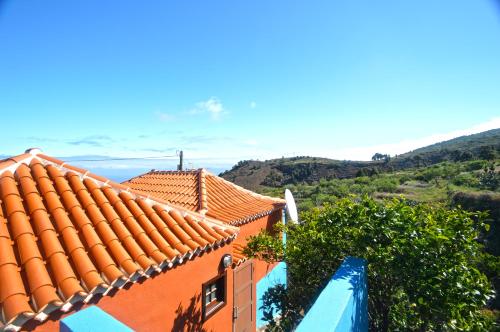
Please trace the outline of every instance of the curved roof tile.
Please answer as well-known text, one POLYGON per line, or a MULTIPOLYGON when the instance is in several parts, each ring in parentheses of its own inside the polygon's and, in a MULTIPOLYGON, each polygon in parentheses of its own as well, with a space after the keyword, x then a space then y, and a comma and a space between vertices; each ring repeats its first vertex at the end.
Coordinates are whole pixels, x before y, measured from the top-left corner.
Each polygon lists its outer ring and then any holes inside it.
POLYGON ((238 266, 247 260, 249 258, 244 254, 244 250, 247 244, 243 243, 239 243, 233 242, 233 267, 234 267, 238 266))
POLYGON ((0 262, 0 330, 19 330, 28 320, 35 319, 43 323, 51 312, 58 310, 66 312, 77 302, 87 302, 96 294, 107 294, 112 288, 121 288, 126 284, 184 261, 210 248, 216 247, 235 238, 238 229, 196 213, 173 206, 160 199, 148 198, 137 191, 92 174, 82 169, 68 165, 57 159, 43 155, 36 151, 0 161, 0 262))
POLYGON ((185 171, 151 171, 122 183, 142 193, 163 199, 170 202, 197 212, 232 225, 241 225, 270 214, 277 210, 284 208, 285 201, 281 199, 260 195, 236 185, 224 179, 214 175, 203 169, 185 171))

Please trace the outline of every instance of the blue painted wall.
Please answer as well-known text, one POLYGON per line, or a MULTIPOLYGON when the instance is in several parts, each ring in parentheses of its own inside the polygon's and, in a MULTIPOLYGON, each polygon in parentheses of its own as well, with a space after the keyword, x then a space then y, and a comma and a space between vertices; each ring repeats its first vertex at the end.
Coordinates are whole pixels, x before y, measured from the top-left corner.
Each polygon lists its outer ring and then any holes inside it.
POLYGON ((325 331, 346 332, 350 331, 359 332, 366 332, 368 328, 367 293, 366 261, 360 258, 348 257, 344 261, 330 281, 321 293, 296 330, 296 332, 307 332, 311 331, 320 332, 325 331))
POLYGON ((262 298, 265 292, 270 288, 280 283, 286 285, 287 272, 286 269, 286 262, 280 262, 263 278, 257 283, 256 288, 256 293, 257 301, 256 306, 257 310, 256 319, 256 323, 257 327, 263 327, 266 323, 263 319, 263 310, 259 309, 262 305, 262 298))
POLYGON ((60 321, 60 332, 107 332, 111 331, 116 332, 132 332, 134 331, 98 307, 96 306, 91 306, 66 317, 60 321))

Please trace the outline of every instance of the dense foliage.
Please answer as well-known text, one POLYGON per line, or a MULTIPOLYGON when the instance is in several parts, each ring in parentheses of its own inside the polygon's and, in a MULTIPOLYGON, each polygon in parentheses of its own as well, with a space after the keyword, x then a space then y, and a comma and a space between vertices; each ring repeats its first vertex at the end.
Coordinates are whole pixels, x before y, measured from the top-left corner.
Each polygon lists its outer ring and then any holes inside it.
POLYGON ((339 199, 334 205, 327 204, 323 209, 315 209, 302 214, 301 224, 282 226, 287 235, 287 243, 285 248, 280 238, 263 233, 251 239, 246 253, 269 261, 284 260, 288 263, 289 279, 288 290, 279 285, 266 294, 264 304, 271 330, 291 330, 300 320, 345 257, 352 256, 367 258, 368 264, 370 329, 374 331, 394 331, 485 330, 488 323, 480 313, 491 295, 489 282, 483 274, 476 268, 482 252, 480 243, 476 240, 483 225, 482 216, 459 209, 448 209, 440 205, 417 204, 401 199, 395 199, 381 203, 366 196, 362 199, 350 198, 339 199), (277 322, 273 321, 271 313, 277 307, 281 312, 281 319, 277 322))
MULTIPOLYGON (((497 169, 500 164, 500 160, 495 161, 475 160, 464 162, 445 162, 430 166, 389 173, 375 173, 370 176, 360 176, 349 179, 322 179, 312 184, 298 184, 284 186, 293 192, 297 200, 298 206, 302 211, 321 206, 325 203, 332 203, 339 198, 345 197, 351 194, 359 195, 366 194, 372 195, 377 198, 388 198, 402 195, 411 200, 419 202, 442 202, 447 203, 451 201, 453 195, 458 192, 486 192, 494 196, 500 196, 500 174, 497 169)), ((283 190, 282 188, 266 188, 260 192, 272 196, 279 196, 283 190)))

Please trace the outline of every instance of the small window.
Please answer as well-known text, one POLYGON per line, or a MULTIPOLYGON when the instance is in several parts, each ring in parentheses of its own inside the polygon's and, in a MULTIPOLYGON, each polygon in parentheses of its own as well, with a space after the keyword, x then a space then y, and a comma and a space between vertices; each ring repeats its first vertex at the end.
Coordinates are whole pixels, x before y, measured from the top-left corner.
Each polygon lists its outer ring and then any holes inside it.
POLYGON ((203 314, 203 319, 206 320, 214 314, 225 305, 226 301, 226 273, 211 280, 203 285, 202 290, 202 296, 203 304, 202 308, 203 314))

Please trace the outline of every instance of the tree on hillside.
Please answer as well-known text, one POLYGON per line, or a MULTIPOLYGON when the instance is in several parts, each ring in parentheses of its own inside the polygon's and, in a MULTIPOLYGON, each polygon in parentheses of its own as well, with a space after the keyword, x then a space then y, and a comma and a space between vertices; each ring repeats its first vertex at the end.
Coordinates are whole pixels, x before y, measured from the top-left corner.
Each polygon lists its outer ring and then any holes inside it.
POLYGON ((464 150, 466 151, 454 150, 451 153, 451 157, 453 161, 458 162, 463 161, 467 161, 473 159, 473 155, 470 151, 464 150))
POLYGON ((500 185, 500 173, 496 171, 495 170, 495 166, 493 162, 492 164, 488 165, 485 166, 482 174, 479 179, 480 185, 483 189, 494 191, 498 190, 498 189, 500 185))
POLYGON ((422 158, 420 155, 416 155, 412 157, 413 162, 417 164, 415 165, 418 167, 420 167, 423 159, 422 158))
POLYGON ((491 294, 490 286, 485 276, 475 268, 481 252, 481 246, 476 240, 483 225, 481 220, 482 216, 459 209, 447 209, 438 205, 423 205, 397 199, 380 204, 368 197, 342 199, 331 205, 302 214, 302 224, 280 225, 281 229, 287 233, 287 243, 284 247, 280 238, 263 233, 251 239, 246 250, 246 254, 269 261, 283 260, 287 262, 289 279, 287 289, 282 284, 272 288, 264 295, 264 307, 269 324, 268 330, 289 331, 296 326, 346 256, 364 257, 368 262, 369 304, 370 331, 399 331, 486 330, 491 323, 484 319, 480 311, 485 305, 491 294), (277 308, 282 318, 277 322, 272 319, 272 312, 277 308))
POLYGON ((371 157, 372 161, 375 161, 384 160, 385 163, 389 162, 391 158, 389 154, 386 154, 376 153, 371 157))
POLYGON ((480 148, 479 151, 478 155, 480 159, 488 160, 492 160, 495 159, 495 151, 492 146, 484 146, 480 148))

